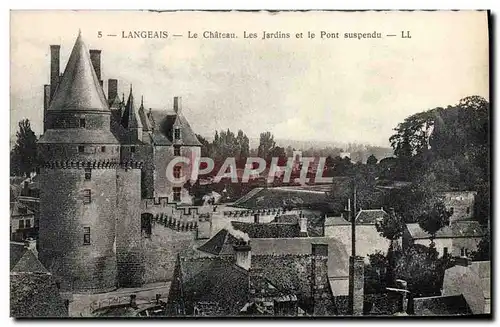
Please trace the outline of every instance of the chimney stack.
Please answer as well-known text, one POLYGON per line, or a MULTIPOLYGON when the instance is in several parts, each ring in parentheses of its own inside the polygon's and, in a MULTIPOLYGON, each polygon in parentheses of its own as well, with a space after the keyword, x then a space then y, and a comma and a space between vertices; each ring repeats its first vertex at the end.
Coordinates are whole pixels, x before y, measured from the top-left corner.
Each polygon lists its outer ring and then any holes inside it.
POLYGON ((328 307, 324 302, 327 297, 328 287, 327 285, 328 281, 328 244, 317 244, 313 243, 311 246, 311 294, 313 301, 313 316, 324 316, 330 314, 324 310, 328 307))
POLYGON ((101 50, 93 49, 92 49, 88 52, 90 52, 90 58, 101 87, 103 86, 103 82, 101 79, 101 50))
POLYGON ((116 79, 108 79, 108 102, 109 102, 115 99, 117 95, 118 84, 118 80, 116 79))
POLYGON ((306 233, 308 232, 308 228, 307 217, 303 217, 301 213, 299 217, 300 233, 306 233))
POLYGON ((246 270, 249 270, 251 266, 251 249, 250 242, 242 241, 242 243, 237 245, 234 245, 235 257, 236 264, 246 270))
POLYGON ((182 98, 180 97, 174 97, 174 110, 176 114, 177 114, 181 113, 182 107, 182 98))
POLYGON ((352 316, 359 316, 363 315, 364 295, 364 262, 363 257, 355 256, 357 257, 350 256, 349 265, 349 306, 350 312, 352 316))
POLYGON ((49 85, 44 85, 44 102, 43 121, 43 131, 45 132, 47 128, 45 121, 46 117, 46 113, 48 108, 50 104, 50 98, 51 86, 49 85))
POLYGON ((49 103, 51 102, 54 96, 55 92, 56 89, 59 83, 60 75, 60 45, 50 45, 51 57, 50 80, 50 96, 49 103))
POLYGON ((25 243, 25 248, 32 251, 35 255, 37 258, 38 256, 38 252, 36 247, 37 243, 38 242, 34 239, 30 237, 31 238, 26 239, 24 243, 25 243))

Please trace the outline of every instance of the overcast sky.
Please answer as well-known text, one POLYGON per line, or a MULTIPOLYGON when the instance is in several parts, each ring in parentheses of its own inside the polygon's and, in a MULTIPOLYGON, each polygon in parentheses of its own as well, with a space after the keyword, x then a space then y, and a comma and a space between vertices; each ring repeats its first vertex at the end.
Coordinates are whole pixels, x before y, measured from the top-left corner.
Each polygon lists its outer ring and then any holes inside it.
POLYGON ((488 99, 488 42, 486 13, 477 12, 360 12, 278 13, 170 13, 102 11, 37 11, 11 13, 11 133, 15 133, 18 120, 29 117, 36 132, 42 133, 43 85, 49 83, 50 65, 49 44, 61 44, 61 73, 65 66, 79 29, 88 47, 102 50, 102 79, 118 78, 120 92, 127 92, 131 83, 137 100, 143 94, 146 107, 171 109, 173 96, 182 96, 185 115, 196 133, 212 136, 215 129, 241 129, 250 137, 258 137, 260 132, 270 131, 278 138, 340 142, 355 142, 387 146, 393 128, 407 116, 433 107, 451 105, 467 95, 480 95, 488 99), (169 31, 168 39, 123 39, 121 33, 136 30, 169 31), (187 31, 200 34, 204 31, 235 32, 239 39, 187 39, 187 31), (384 38, 372 40, 343 39, 344 32, 370 32, 379 31, 384 38), (290 33, 290 39, 260 40, 263 31, 290 33), (319 34, 321 30, 339 33, 340 39, 320 39, 319 34), (243 39, 243 31, 258 33, 256 40, 243 39), (403 29, 411 32, 411 39, 402 39, 399 35, 403 29), (316 39, 307 39, 307 31, 316 32, 316 39), (296 39, 294 34, 304 32, 304 39, 296 39), (104 38, 97 38, 98 31, 103 31, 104 38), (171 37, 180 33, 184 37, 171 37), (385 37, 396 33, 398 37, 385 37))

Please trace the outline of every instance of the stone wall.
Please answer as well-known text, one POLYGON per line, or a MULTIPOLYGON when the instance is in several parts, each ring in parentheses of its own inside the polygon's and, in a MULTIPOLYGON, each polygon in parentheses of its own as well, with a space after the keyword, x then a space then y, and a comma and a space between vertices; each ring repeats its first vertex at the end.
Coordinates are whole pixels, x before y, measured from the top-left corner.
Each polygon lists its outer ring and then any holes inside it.
POLYGON ((90 180, 85 180, 85 169, 48 169, 42 168, 40 174, 40 184, 41 188, 40 203, 39 258, 46 268, 54 274, 55 278, 61 282, 62 289, 66 289, 84 292, 101 292, 116 288, 116 259, 114 247, 115 235, 116 181, 116 169, 92 169, 90 180), (84 204, 84 189, 91 189, 91 203, 84 204), (84 244, 84 235, 86 227, 90 228, 90 244, 84 244))
POLYGON ((135 287, 143 284, 144 266, 144 255, 142 250, 141 237, 141 207, 140 209, 141 198, 140 189, 136 186, 140 184, 141 169, 119 169, 117 172, 117 204, 116 229, 117 233, 116 238, 117 269, 118 285, 121 287, 135 287))

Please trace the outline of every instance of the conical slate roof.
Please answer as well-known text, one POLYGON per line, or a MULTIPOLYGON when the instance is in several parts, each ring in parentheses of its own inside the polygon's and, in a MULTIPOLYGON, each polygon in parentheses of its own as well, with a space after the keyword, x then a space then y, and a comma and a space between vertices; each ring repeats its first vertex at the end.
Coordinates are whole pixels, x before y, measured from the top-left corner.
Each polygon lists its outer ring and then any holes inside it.
POLYGON ((128 100, 125 106, 125 109, 122 118, 122 125, 127 128, 130 129, 142 128, 142 124, 138 118, 137 115, 137 111, 134 103, 134 99, 132 91, 132 87, 131 86, 128 100))
POLYGON ((61 111, 110 111, 106 101, 104 93, 91 62, 89 52, 82 39, 81 33, 79 33, 67 64, 61 81, 55 93, 48 110, 61 111))

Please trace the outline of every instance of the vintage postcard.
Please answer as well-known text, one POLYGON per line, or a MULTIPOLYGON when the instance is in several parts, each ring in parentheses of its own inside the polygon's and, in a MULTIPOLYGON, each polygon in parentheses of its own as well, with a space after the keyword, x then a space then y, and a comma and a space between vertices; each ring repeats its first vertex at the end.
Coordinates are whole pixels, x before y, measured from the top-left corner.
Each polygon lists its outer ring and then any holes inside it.
POLYGON ((490 148, 489 11, 223 11, 15 11, 10 13, 10 315, 15 318, 220 317, 393 317, 462 316, 491 317, 490 148))

